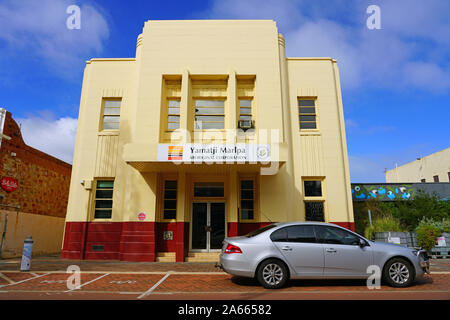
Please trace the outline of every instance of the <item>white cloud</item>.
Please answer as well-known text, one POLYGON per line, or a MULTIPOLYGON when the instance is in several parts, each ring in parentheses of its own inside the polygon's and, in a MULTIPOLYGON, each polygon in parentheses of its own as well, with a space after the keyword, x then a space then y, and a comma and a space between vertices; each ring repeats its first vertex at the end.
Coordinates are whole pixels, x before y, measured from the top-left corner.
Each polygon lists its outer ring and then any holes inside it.
POLYGON ((82 70, 82 64, 88 55, 101 52, 103 45, 103 41, 109 37, 109 28, 105 19, 98 9, 88 4, 81 4, 81 29, 67 29, 66 20, 71 15, 66 13, 66 8, 74 2, 70 0, 42 0, 38 1, 30 0, 24 0, 18 1, 8 0, 0 4, 0 16, 1 26, 0 39, 7 44, 6 49, 0 52, 0 56, 8 54, 12 56, 19 55, 26 56, 28 60, 41 59, 55 72, 66 77, 74 77, 72 69, 82 70))
POLYGON ((450 2, 433 0, 428 1, 414 0, 378 1, 381 11, 381 30, 370 30, 366 28, 366 21, 369 16, 365 10, 372 3, 368 1, 350 0, 329 2, 320 0, 310 1, 260 1, 214 0, 211 9, 207 12, 208 18, 249 19, 274 19, 286 39, 287 56, 315 56, 337 58, 339 66, 343 88, 359 88, 365 86, 402 90, 409 87, 434 92, 450 90, 450 66, 448 62, 450 51, 450 20, 447 15, 450 10, 450 2))
POLYGON ((77 125, 77 118, 65 117, 57 119, 51 119, 51 113, 41 113, 41 116, 32 116, 25 118, 19 118, 15 121, 21 124, 21 130, 23 138, 26 144, 32 147, 64 161, 68 163, 72 163, 77 125))

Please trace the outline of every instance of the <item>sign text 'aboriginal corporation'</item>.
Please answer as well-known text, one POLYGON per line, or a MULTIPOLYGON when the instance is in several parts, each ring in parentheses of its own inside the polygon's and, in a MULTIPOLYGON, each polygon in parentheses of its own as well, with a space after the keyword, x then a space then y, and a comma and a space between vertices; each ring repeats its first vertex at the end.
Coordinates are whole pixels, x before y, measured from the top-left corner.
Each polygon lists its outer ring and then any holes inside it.
POLYGON ((159 144, 157 157, 158 161, 166 161, 199 163, 203 162, 222 163, 250 162, 253 163, 259 162, 266 163, 271 161, 270 149, 270 145, 264 144, 187 144, 181 145, 159 144))

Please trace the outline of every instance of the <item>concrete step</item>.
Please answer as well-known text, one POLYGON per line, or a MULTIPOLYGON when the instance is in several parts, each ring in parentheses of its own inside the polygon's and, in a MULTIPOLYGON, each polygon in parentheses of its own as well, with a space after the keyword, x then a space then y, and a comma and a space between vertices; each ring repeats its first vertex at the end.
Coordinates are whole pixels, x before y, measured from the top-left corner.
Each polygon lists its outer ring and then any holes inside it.
POLYGON ((218 262, 219 258, 220 252, 190 252, 186 258, 186 262, 218 262))
POLYGON ((176 253, 174 252, 159 252, 161 253, 157 253, 156 262, 176 262, 176 253))

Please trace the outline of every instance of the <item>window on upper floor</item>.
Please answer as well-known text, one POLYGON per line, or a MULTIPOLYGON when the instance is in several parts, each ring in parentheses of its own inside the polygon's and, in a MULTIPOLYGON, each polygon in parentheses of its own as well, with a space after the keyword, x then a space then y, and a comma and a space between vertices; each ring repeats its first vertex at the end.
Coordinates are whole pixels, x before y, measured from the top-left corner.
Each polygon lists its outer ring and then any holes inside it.
POLYGON ((299 128, 302 130, 313 129, 317 129, 317 118, 316 99, 310 98, 298 98, 299 118, 299 128))
POLYGON ((167 100, 167 106, 168 110, 167 115, 168 115, 167 122, 167 129, 170 130, 175 130, 180 128, 180 99, 176 98, 170 98, 168 99, 167 100))
POLYGON ((195 129, 225 129, 225 100, 221 99, 194 99, 195 105, 195 129))
POLYGON ((252 103, 253 102, 251 98, 245 97, 247 98, 240 98, 239 101, 239 114, 238 116, 239 122, 238 124, 239 128, 246 129, 253 127, 252 103))
POLYGON ((103 99, 103 106, 102 123, 101 130, 119 130, 120 116, 121 100, 119 99, 103 99))

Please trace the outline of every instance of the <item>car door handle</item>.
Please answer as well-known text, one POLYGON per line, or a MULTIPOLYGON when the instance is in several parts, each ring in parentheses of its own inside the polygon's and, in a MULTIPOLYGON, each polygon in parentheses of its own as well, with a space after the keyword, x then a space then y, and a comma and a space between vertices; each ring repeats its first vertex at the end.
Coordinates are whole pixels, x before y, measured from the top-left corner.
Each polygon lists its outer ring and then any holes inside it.
POLYGON ((336 253, 336 249, 332 248, 328 248, 327 247, 326 252, 331 253, 336 253))
POLYGON ((292 248, 288 246, 285 246, 281 248, 282 250, 287 251, 292 251, 292 248))

